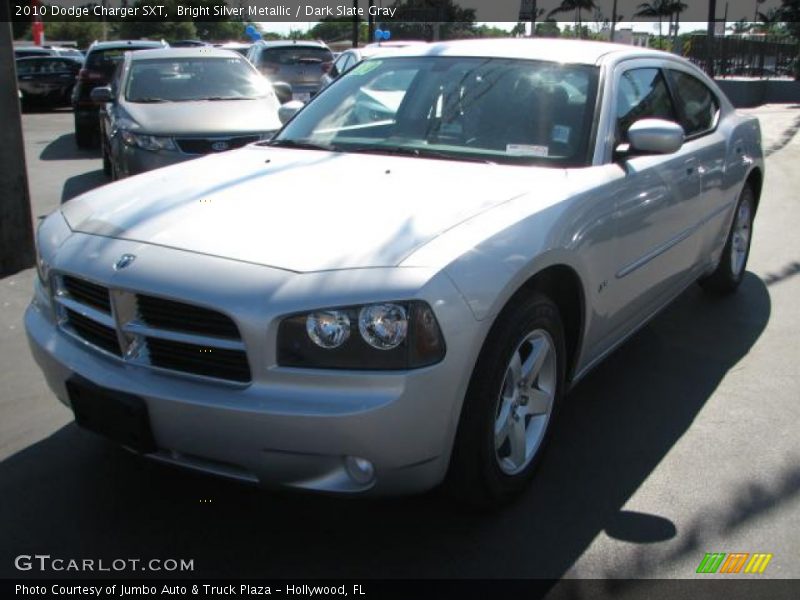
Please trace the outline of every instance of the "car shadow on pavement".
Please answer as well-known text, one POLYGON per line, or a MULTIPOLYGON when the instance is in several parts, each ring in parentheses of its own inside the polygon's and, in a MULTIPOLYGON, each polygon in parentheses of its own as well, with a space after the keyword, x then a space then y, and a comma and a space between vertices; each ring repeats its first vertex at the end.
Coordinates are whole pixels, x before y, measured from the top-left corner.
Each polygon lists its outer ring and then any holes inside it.
POLYGON ((60 160, 96 159, 101 157, 101 153, 99 148, 93 149, 84 149, 78 148, 75 141, 75 137, 73 133, 68 133, 60 136, 46 145, 40 154, 39 159, 45 161, 60 160))
POLYGON ((103 173, 102 169, 98 169, 68 178, 65 182, 62 189, 61 200, 61 204, 79 195, 101 186, 109 183, 107 176, 103 173))
POLYGON ((479 577, 556 578, 565 574, 601 532, 641 545, 682 534, 668 518, 625 511, 623 507, 689 428, 727 372, 747 353, 766 327, 772 309, 768 289, 760 279, 748 272, 737 295, 711 300, 695 285, 583 380, 564 402, 549 450, 530 489, 514 503, 497 513, 481 514, 462 510, 442 490, 409 498, 362 500, 270 492, 165 467, 133 456, 70 424, 0 463, 0 516, 5 538, 0 558, 0 576, 37 577, 38 573, 13 571, 14 555, 44 553, 62 557, 122 557, 194 559, 194 576, 287 577, 479 577))

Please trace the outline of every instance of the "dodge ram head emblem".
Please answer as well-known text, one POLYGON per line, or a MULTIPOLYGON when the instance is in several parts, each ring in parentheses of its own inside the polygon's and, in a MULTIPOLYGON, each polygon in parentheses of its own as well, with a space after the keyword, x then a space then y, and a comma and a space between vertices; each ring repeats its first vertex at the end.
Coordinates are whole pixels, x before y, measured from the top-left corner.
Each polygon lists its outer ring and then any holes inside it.
POLYGON ((114 265, 114 270, 120 270, 125 268, 129 266, 136 258, 136 256, 132 254, 123 254, 117 261, 114 265))

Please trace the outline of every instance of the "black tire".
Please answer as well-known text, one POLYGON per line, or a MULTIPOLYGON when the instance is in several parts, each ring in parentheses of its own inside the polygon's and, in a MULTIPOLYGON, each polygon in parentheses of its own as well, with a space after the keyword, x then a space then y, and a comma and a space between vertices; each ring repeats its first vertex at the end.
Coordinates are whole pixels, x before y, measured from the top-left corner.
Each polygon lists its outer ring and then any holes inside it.
POLYGON ((508 502, 526 487, 536 471, 553 428, 553 424, 563 392, 566 354, 562 322, 556 305, 547 297, 539 293, 514 301, 498 318, 484 344, 473 372, 462 410, 447 479, 447 487, 457 500, 478 508, 492 508, 508 502), (530 333, 543 330, 548 334, 555 353, 555 358, 552 409, 545 423, 544 435, 526 466, 516 473, 510 474, 504 472, 495 442, 495 422, 499 417, 500 397, 506 386, 506 371, 514 354, 530 333))
POLYGON ((95 136, 93 131, 85 125, 80 125, 76 118, 75 123, 75 141, 78 148, 85 149, 90 149, 95 147, 95 136))
POLYGON ((755 212, 755 194, 750 184, 745 184, 739 198, 723 252, 719 264, 711 274, 701 279, 699 283, 706 292, 716 295, 726 295, 735 292, 738 288, 746 271, 752 237, 753 225, 753 219, 755 212), (737 227, 740 223, 739 217, 744 209, 749 216, 747 222, 747 238, 743 261, 740 268, 735 271, 732 257, 734 244, 740 243, 741 236, 737 236, 737 227))
POLYGON ((110 158, 109 159, 107 148, 103 143, 102 148, 103 174, 108 178, 112 178, 112 166, 110 158))

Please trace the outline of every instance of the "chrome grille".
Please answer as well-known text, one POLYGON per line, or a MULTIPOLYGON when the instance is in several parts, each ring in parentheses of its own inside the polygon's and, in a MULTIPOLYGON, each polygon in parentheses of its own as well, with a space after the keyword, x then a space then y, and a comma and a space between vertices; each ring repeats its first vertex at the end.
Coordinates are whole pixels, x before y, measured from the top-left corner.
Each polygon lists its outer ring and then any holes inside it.
POLYGON ((234 322, 227 316, 215 311, 192 305, 147 295, 138 295, 137 299, 139 314, 143 322, 153 327, 232 339, 239 339, 239 332, 234 322))
POLYGON ((63 288, 74 300, 83 304, 87 304, 104 312, 110 314, 111 310, 108 289, 104 287, 85 280, 69 276, 63 276, 62 280, 63 288))
POLYGON ((59 322, 63 330, 95 347, 131 363, 170 371, 246 384, 252 379, 243 341, 236 325, 229 317, 216 311, 186 303, 102 286, 70 275, 56 275, 54 295, 59 322))
POLYGON ((66 322, 74 331, 78 336, 91 344, 117 356, 121 356, 121 351, 116 330, 93 320, 69 309, 65 309, 66 315, 66 322))

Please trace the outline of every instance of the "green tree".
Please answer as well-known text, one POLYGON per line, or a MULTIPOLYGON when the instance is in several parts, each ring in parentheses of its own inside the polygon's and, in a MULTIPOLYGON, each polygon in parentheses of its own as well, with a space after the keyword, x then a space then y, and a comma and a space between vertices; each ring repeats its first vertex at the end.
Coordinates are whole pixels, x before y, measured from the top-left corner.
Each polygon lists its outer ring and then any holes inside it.
MULTIPOLYGON (((346 40, 351 40, 353 28, 353 18, 325 18, 310 29, 309 34, 312 39, 318 39, 326 42, 330 42, 346 40)), ((364 21, 360 19, 359 26, 359 40, 362 42, 367 42, 368 34, 368 24, 364 21)))
POLYGON ((98 22, 86 21, 66 21, 62 22, 52 21, 45 21, 45 35, 48 40, 69 41, 75 41, 77 48, 86 48, 95 40, 101 39, 102 35, 102 24, 98 22))
POLYGON ((752 27, 751 23, 748 23, 745 18, 739 20, 732 23, 727 28, 727 30, 734 34, 742 34, 746 33, 750 31, 752 27))
MULTIPOLYGON (((512 29, 510 32, 510 36, 511 35, 515 37, 524 37, 526 33, 526 26, 524 22, 518 22, 512 29)), ((504 30, 499 31, 504 31, 507 35, 509 33, 504 30)), ((491 28, 494 29, 500 29, 498 28, 491 28)), ((504 37, 502 36, 496 36, 499 37, 504 37)))
POLYGON ((794 61, 793 67, 796 80, 800 80, 800 0, 783 0, 780 9, 782 19, 785 27, 788 32, 794 39, 797 45, 797 55, 794 61))
POLYGON ((593 0, 563 0, 562 3, 548 14, 548 19, 556 14, 575 12, 575 20, 577 24, 575 30, 578 37, 583 38, 588 37, 588 27, 582 26, 582 10, 592 11, 598 8, 593 0))
POLYGON ((432 40, 436 37, 443 40, 470 37, 474 37, 476 32, 475 21, 475 9, 463 9, 452 0, 396 0, 392 6, 397 9, 394 19, 388 28, 391 32, 393 39, 413 39, 432 40))
POLYGON ((548 37, 546 38, 560 37, 561 31, 556 21, 551 19, 549 19, 536 25, 536 37, 548 37))
POLYGON ((236 41, 246 39, 245 28, 250 23, 239 21, 195 21, 194 25, 199 39, 207 41, 236 41))
MULTIPOLYGON (((484 25, 479 25, 475 27, 475 37, 490 38, 517 37, 519 30, 519 23, 510 30, 511 31, 499 27, 484 25)), ((521 24, 523 33, 524 35, 525 28, 524 24, 521 24)))
POLYGON ((634 17, 654 17, 658 19, 658 29, 659 47, 663 45, 662 25, 664 16, 670 16, 671 4, 670 0, 650 0, 650 2, 645 2, 638 5, 637 10, 634 14, 634 17))
POLYGON ((673 31, 672 40, 673 51, 677 51, 679 44, 678 37, 679 33, 680 15, 688 8, 687 4, 679 0, 671 0, 667 8, 670 18, 670 27, 673 31))
POLYGON ((783 22, 783 16, 780 8, 771 8, 764 12, 758 11, 758 23, 754 28, 760 32, 772 37, 780 37, 786 33, 785 27, 783 22))
POLYGON ((307 31, 297 28, 299 29, 291 29, 287 35, 287 39, 298 40, 304 40, 313 39, 309 31, 307 31))
POLYGON ((152 6, 165 5, 170 16, 168 22, 159 17, 153 17, 138 21, 119 20, 115 25, 115 34, 122 39, 163 39, 167 41, 174 41, 184 39, 193 39, 197 37, 197 29, 189 16, 177 17, 177 4, 188 4, 174 0, 137 0, 131 5, 140 8, 139 15, 143 12, 141 8, 145 6, 152 6))

